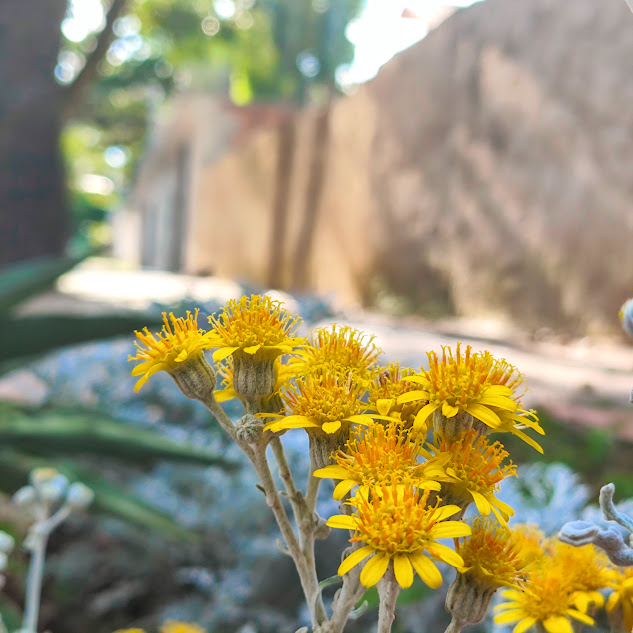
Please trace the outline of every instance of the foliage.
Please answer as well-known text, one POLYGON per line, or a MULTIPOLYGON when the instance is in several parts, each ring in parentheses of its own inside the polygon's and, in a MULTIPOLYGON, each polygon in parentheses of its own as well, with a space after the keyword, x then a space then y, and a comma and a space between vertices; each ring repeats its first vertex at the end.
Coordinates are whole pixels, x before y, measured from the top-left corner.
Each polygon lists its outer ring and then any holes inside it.
MULTIPOLYGON (((190 537, 172 519, 116 487, 103 481, 92 466, 80 467, 69 461, 60 461, 67 457, 93 455, 125 461, 139 467, 147 467, 160 459, 230 469, 234 466, 210 449, 175 442, 152 431, 139 428, 100 412, 77 408, 63 409, 57 407, 27 408, 0 401, 0 490, 10 493, 25 482, 28 473, 33 467, 55 464, 62 472, 90 483, 95 490, 97 509, 161 532, 170 537, 190 537)), ((93 317, 72 315, 38 316, 17 316, 14 311, 20 304, 51 287, 58 278, 78 263, 82 258, 47 259, 16 264, 0 272, 0 344, 4 352, 0 364, 0 373, 19 367, 27 360, 64 346, 125 334, 147 323, 148 314, 128 315, 115 314, 93 317)), ((159 321, 150 319, 150 327, 158 326, 159 321)))
MULTIPOLYGON (((336 70, 352 60, 353 47, 345 37, 345 27, 363 4, 361 0, 338 0, 334 2, 303 0, 226 0, 214 3, 197 0, 133 0, 125 15, 116 20, 114 27, 115 37, 99 67, 99 77, 91 86, 85 103, 76 108, 63 133, 62 144, 66 158, 78 243, 103 243, 105 236, 96 229, 110 209, 116 208, 142 154, 149 122, 171 92, 193 91, 214 94, 242 106, 255 101, 293 102, 300 104, 336 89, 336 70)), ((97 33, 85 33, 84 37, 73 34, 75 41, 64 37, 57 71, 61 82, 71 83, 95 47, 97 33)), ((70 3, 69 19, 78 1, 70 3)))

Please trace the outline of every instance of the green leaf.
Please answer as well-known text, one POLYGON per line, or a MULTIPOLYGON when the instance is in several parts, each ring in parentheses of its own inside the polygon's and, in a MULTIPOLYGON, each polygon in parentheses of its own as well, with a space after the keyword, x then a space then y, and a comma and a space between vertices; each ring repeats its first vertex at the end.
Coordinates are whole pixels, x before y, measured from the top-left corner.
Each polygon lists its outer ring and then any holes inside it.
POLYGON ((140 466, 162 459, 206 466, 217 466, 227 469, 235 469, 237 464, 225 459, 214 451, 189 444, 175 442, 152 431, 133 426, 97 412, 78 410, 53 409, 27 413, 13 408, 2 407, 0 411, 0 446, 30 451, 42 455, 70 455, 91 453, 126 460, 140 466))
POLYGON ((0 350, 2 350, 2 363, 9 363, 18 358, 26 359, 64 346, 122 335, 132 335, 133 332, 147 326, 151 329, 160 329, 162 321, 146 314, 128 315, 115 314, 107 316, 75 316, 67 315, 29 316, 17 318, 0 317, 0 350))
POLYGON ((0 269, 0 314, 5 314, 16 305, 44 291, 54 284, 59 277, 70 270, 85 258, 59 258, 43 257, 22 262, 0 269))

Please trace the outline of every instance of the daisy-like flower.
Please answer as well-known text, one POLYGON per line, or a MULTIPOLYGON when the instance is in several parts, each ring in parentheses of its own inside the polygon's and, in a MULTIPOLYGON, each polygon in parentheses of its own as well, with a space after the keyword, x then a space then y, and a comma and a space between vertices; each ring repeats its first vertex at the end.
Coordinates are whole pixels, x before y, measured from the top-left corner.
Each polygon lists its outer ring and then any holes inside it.
POLYGON ((231 300, 223 309, 219 317, 209 317, 209 321, 213 328, 209 336, 209 346, 219 348, 213 354, 213 358, 218 362, 230 356, 233 360, 233 386, 236 393, 252 405, 274 393, 277 377, 275 360, 282 354, 289 353, 306 342, 304 338, 295 335, 302 319, 282 308, 281 302, 257 295, 249 297, 242 297, 239 301, 231 300))
POLYGON ((239 351, 252 356, 258 355, 273 358, 291 351, 305 343, 305 338, 296 336, 296 332, 301 322, 301 318, 283 309, 282 302, 274 300, 267 296, 253 295, 249 298, 245 296, 238 300, 230 300, 222 310, 220 317, 210 316, 208 321, 212 327, 209 337, 209 347, 219 347, 213 354, 213 360, 219 361, 239 351))
POLYGON ((534 560, 532 552, 524 550, 522 537, 513 531, 488 518, 477 517, 473 520, 472 535, 459 543, 457 550, 464 560, 465 567, 460 572, 476 579, 480 584, 489 586, 496 589, 503 586, 516 588, 521 590, 525 583, 526 573, 525 568, 534 560))
POLYGON ((445 459, 445 477, 441 479, 442 485, 440 496, 449 502, 459 505, 464 509, 473 501, 482 515, 489 515, 491 511, 502 524, 507 527, 507 519, 515 513, 512 508, 495 497, 494 493, 499 489, 499 482, 509 476, 516 476, 516 469, 513 463, 503 464, 508 454, 499 442, 489 443, 484 436, 478 436, 476 431, 472 429, 460 435, 458 440, 451 443, 443 441, 437 453, 438 457, 445 459))
POLYGON ((178 621, 167 620, 159 629, 160 633, 206 633, 205 629, 197 624, 178 621))
POLYGON ((315 330, 310 337, 308 343, 291 361, 291 366, 296 375, 335 375, 346 379, 351 375, 353 381, 367 388, 377 373, 376 365, 377 359, 382 351, 373 344, 374 337, 348 326, 333 325, 315 330))
POLYGON ((627 631, 633 631, 633 567, 621 568, 617 571, 612 585, 613 591, 609 596, 605 607, 611 619, 621 621, 627 631))
MULTIPOLYGON (((492 430, 497 430, 502 424, 502 416, 510 421, 519 409, 517 391, 522 387, 524 380, 514 367, 503 360, 495 360, 489 352, 473 353, 471 346, 466 346, 466 351, 462 355, 460 343, 457 343, 455 354, 450 347, 443 347, 441 360, 435 352, 428 353, 429 369, 407 378, 408 381, 421 385, 422 389, 409 392, 398 397, 399 404, 421 400, 427 402, 418 413, 414 422, 414 428, 421 428, 425 426, 428 418, 437 411, 445 420, 452 421, 459 426, 462 422, 461 415, 468 414, 485 425, 492 430)), ((455 433, 465 428, 457 428, 455 433)))
POLYGON ((604 599, 599 590, 613 585, 617 575, 605 553, 590 544, 578 547, 566 544, 556 539, 551 539, 544 544, 547 551, 568 574, 573 593, 573 602, 577 609, 585 613, 593 606, 604 607, 604 599))
POLYGON ((540 563, 529 568, 528 581, 529 592, 510 589, 502 592, 502 596, 508 600, 494 608, 497 613, 494 619, 497 624, 517 623, 512 633, 524 633, 540 624, 547 633, 573 633, 572 619, 590 625, 594 625, 594 619, 575 608, 572 585, 569 581, 568 571, 548 556, 541 558, 540 563))
POLYGON ((329 527, 353 530, 354 535, 349 542, 364 542, 364 546, 352 552, 340 565, 337 573, 341 576, 368 557, 372 556, 365 564, 360 575, 360 581, 366 588, 375 585, 383 576, 392 563, 397 582, 405 589, 413 583, 414 569, 430 588, 438 588, 442 583, 441 573, 428 555, 456 567, 463 567, 463 559, 454 550, 436 541, 446 538, 470 535, 470 527, 463 522, 446 520, 460 511, 460 507, 451 505, 439 506, 439 498, 434 505, 427 505, 429 490, 423 492, 413 488, 395 485, 381 487, 380 492, 368 498, 358 494, 348 502, 354 509, 354 515, 334 515, 326 522, 329 527))
POLYGON ((421 400, 399 404, 396 399, 403 394, 415 390, 416 386, 405 379, 414 374, 414 370, 410 368, 401 368, 399 363, 391 363, 385 367, 380 369, 380 373, 369 386, 368 395, 369 409, 386 416, 399 417, 404 425, 410 427, 419 411, 426 403, 421 400))
POLYGON ((187 362, 201 358, 204 350, 210 348, 209 334, 198 328, 197 320, 199 309, 193 315, 188 310, 186 318, 176 318, 173 313, 163 313, 164 326, 161 332, 153 334, 146 328, 141 332, 135 331, 138 341, 134 342, 137 349, 135 356, 129 356, 128 361, 142 361, 132 369, 132 376, 141 376, 135 387, 135 393, 143 386, 154 373, 164 370, 171 373, 181 368, 187 362))
POLYGON ((373 416, 364 413, 366 406, 361 399, 365 390, 360 386, 352 384, 333 375, 310 375, 289 387, 283 394, 283 401, 288 415, 280 415, 278 419, 268 423, 264 428, 274 432, 295 428, 304 428, 310 431, 315 431, 328 435, 338 434, 344 426, 348 426, 352 423, 367 425, 371 424, 373 416))
POLYGON ((457 550, 464 560, 465 566, 459 569, 455 580, 449 589, 446 601, 446 608, 451 614, 454 621, 461 628, 468 624, 475 624, 481 622, 486 614, 493 596, 498 588, 504 586, 522 589, 526 576, 525 569, 532 559, 522 550, 522 540, 514 535, 512 531, 487 518, 476 517, 473 522, 471 536, 461 542, 457 541, 457 550))
POLYGON ((335 456, 336 464, 314 471, 313 476, 340 480, 334 490, 334 499, 341 500, 354 486, 359 486, 359 492, 366 497, 371 487, 379 489, 383 485, 396 485, 408 481, 415 487, 439 491, 441 485, 432 478, 445 474, 440 464, 433 461, 430 454, 423 448, 421 439, 411 440, 398 422, 392 421, 385 425, 373 422, 367 427, 359 430, 348 440, 344 450, 339 451, 335 456), (420 455, 432 460, 421 465, 418 459, 420 455))

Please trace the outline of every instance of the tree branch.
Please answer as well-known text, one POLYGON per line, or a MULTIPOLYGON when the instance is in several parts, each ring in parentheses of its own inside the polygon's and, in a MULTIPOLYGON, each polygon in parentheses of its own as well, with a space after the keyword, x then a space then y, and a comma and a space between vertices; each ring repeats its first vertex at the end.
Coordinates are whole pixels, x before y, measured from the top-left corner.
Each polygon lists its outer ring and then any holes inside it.
POLYGON ((113 0, 106 16, 106 22, 105 26, 98 36, 97 45, 87 58, 85 64, 72 83, 67 86, 64 91, 64 114, 67 119, 70 116, 75 112, 85 93, 89 84, 93 81, 96 76, 99 64, 105 56, 114 38, 113 25, 115 21, 123 12, 127 4, 127 0, 113 0))

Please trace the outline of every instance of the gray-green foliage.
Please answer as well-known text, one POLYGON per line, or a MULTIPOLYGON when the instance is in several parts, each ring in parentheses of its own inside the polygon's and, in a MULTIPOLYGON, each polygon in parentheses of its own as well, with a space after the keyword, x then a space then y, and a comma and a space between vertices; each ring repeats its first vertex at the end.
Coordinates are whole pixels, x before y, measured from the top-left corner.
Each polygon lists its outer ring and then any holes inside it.
MULTIPOLYGON (((161 460, 229 469, 234 466, 209 448, 174 441, 151 430, 128 424, 103 412, 82 408, 28 407, 0 401, 0 490, 10 493, 25 483, 30 469, 51 464, 70 477, 89 483, 96 493, 95 508, 172 537, 191 538, 174 520, 100 477, 96 467, 77 463, 74 458, 92 455, 115 459, 143 469, 161 460)), ((46 258, 17 264, 0 272, 0 374, 5 373, 42 354, 68 345, 98 340, 118 335, 128 335, 146 325, 158 327, 159 322, 146 314, 130 315, 113 314, 93 317, 58 315, 18 316, 14 311, 20 304, 51 287, 58 278, 78 263, 79 258, 51 259, 46 258)))

